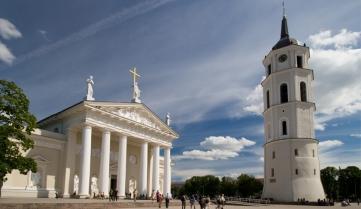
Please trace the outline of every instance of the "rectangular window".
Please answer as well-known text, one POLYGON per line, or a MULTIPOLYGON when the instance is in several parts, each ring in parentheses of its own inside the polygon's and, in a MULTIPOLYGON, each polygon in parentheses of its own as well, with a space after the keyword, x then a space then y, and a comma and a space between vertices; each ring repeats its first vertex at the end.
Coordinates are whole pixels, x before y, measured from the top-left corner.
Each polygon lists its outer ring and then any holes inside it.
POLYGON ((270 183, 275 183, 276 181, 276 179, 270 179, 270 183))
POLYGON ((269 91, 266 92, 266 96, 267 108, 271 107, 270 106, 270 95, 269 91))
POLYGON ((312 152, 314 158, 315 156, 315 150, 313 148, 312 152))
POLYGON ((282 135, 287 135, 287 122, 286 121, 282 121, 282 135))
POLYGON ((316 175, 316 169, 314 169, 314 175, 316 175))
POLYGON ((269 73, 266 75, 270 75, 271 73, 271 64, 269 64, 267 69, 267 73, 269 73))
POLYGON ((295 156, 298 156, 298 149, 296 149, 294 150, 295 156))
POLYGON ((298 169, 295 169, 295 174, 298 175, 298 169))
POLYGON ((271 177, 274 177, 274 168, 272 168, 271 171, 271 177))
POLYGON ((273 151, 272 154, 272 158, 275 159, 276 155, 275 156, 275 151, 273 151))
POLYGON ((303 61, 302 56, 297 56, 297 67, 299 68, 303 68, 303 61))

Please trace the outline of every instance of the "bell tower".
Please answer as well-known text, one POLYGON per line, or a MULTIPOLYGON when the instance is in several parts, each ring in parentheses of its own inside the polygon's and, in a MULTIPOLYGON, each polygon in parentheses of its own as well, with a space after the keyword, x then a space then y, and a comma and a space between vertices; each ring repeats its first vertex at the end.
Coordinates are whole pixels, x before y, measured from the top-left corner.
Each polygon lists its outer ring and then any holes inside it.
POLYGON ((271 198, 277 201, 292 202, 302 198, 308 201, 315 201, 325 198, 324 192, 320 178, 320 170, 318 152, 318 141, 315 137, 314 124, 314 116, 315 106, 312 88, 312 83, 314 79, 313 70, 309 69, 308 63, 310 56, 309 48, 289 36, 286 16, 284 14, 282 19, 280 40, 273 46, 271 51, 265 57, 263 61, 266 77, 262 82, 264 103, 264 131, 265 135, 264 154, 265 163, 264 166, 264 179, 263 198, 271 198))

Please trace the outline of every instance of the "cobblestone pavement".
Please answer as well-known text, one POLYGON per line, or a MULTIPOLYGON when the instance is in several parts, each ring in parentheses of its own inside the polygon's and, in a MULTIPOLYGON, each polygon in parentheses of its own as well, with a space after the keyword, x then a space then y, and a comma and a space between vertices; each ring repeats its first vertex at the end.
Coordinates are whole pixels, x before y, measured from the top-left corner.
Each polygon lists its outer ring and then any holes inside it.
MULTIPOLYGON (((64 204, 68 206, 65 208, 71 208, 71 205, 80 205, 84 204, 84 206, 79 208, 94 208, 89 206, 94 204, 95 205, 100 205, 105 206, 101 208, 113 208, 113 206, 121 205, 121 208, 144 209, 157 209, 158 207, 156 202, 152 203, 152 201, 148 200, 137 200, 137 205, 143 205, 143 207, 135 207, 133 200, 122 200, 115 203, 111 203, 107 200, 80 199, 58 199, 36 198, 0 198, 0 209, 5 208, 1 206, 9 205, 10 204, 16 207, 5 207, 8 208, 19 208, 15 205, 19 205, 28 204, 33 206, 28 208, 34 208, 34 205, 39 204, 39 205, 54 204, 59 203, 59 205, 64 204)), ((361 209, 361 205, 359 206, 355 203, 351 203, 351 206, 345 207, 341 207, 340 203, 336 203, 336 206, 323 206, 325 207, 317 206, 309 206, 287 205, 260 205, 238 206, 232 206, 228 205, 223 209, 252 209, 256 208, 265 209, 316 209, 321 208, 328 209, 326 208, 339 209, 350 209, 359 208, 361 209)), ((173 204, 181 205, 179 200, 173 200, 172 203, 173 204)), ((181 209, 181 206, 172 206, 168 209, 181 209)), ((209 209, 215 209, 217 205, 210 205, 209 209)), ((190 209, 189 203, 187 204, 186 209, 190 209)), ((199 205, 196 205, 196 209, 200 209, 199 205)), ((164 204, 161 208, 165 208, 164 204)))

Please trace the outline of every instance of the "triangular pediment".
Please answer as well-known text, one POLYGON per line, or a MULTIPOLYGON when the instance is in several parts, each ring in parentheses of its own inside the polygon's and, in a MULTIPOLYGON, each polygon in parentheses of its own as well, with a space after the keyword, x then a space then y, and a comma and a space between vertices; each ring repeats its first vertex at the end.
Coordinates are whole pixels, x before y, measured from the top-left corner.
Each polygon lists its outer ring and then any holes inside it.
POLYGON ((87 101, 86 104, 92 107, 117 116, 143 125, 148 127, 154 129, 174 135, 177 139, 178 134, 167 125, 153 112, 149 108, 143 104, 139 103, 127 103, 105 102, 101 102, 87 101))

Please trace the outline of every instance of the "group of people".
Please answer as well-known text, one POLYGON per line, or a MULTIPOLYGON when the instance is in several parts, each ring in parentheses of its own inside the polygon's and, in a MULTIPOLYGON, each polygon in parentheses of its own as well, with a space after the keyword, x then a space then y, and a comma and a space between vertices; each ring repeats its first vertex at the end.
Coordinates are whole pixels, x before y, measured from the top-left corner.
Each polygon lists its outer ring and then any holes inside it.
POLYGON ((109 201, 118 201, 118 190, 116 189, 112 190, 114 189, 110 189, 109 194, 109 201))
MULTIPOLYGON (((197 200, 200 206, 200 209, 209 209, 209 206, 211 202, 211 200, 209 196, 203 196, 192 194, 189 198, 190 209, 195 209, 196 207, 196 202, 197 200)), ((216 209, 223 209, 225 204, 225 199, 224 194, 217 196, 216 201, 217 206, 216 209)), ((185 195, 181 195, 180 198, 182 205, 182 209, 186 209, 186 202, 187 198, 185 195)))
POLYGON ((165 196, 158 191, 156 192, 153 190, 151 197, 152 198, 152 202, 154 202, 154 200, 156 200, 159 208, 163 207, 162 206, 163 199, 164 201, 165 199, 165 205, 167 209, 169 207, 169 203, 171 198, 168 193, 165 195, 167 196, 165 196))

